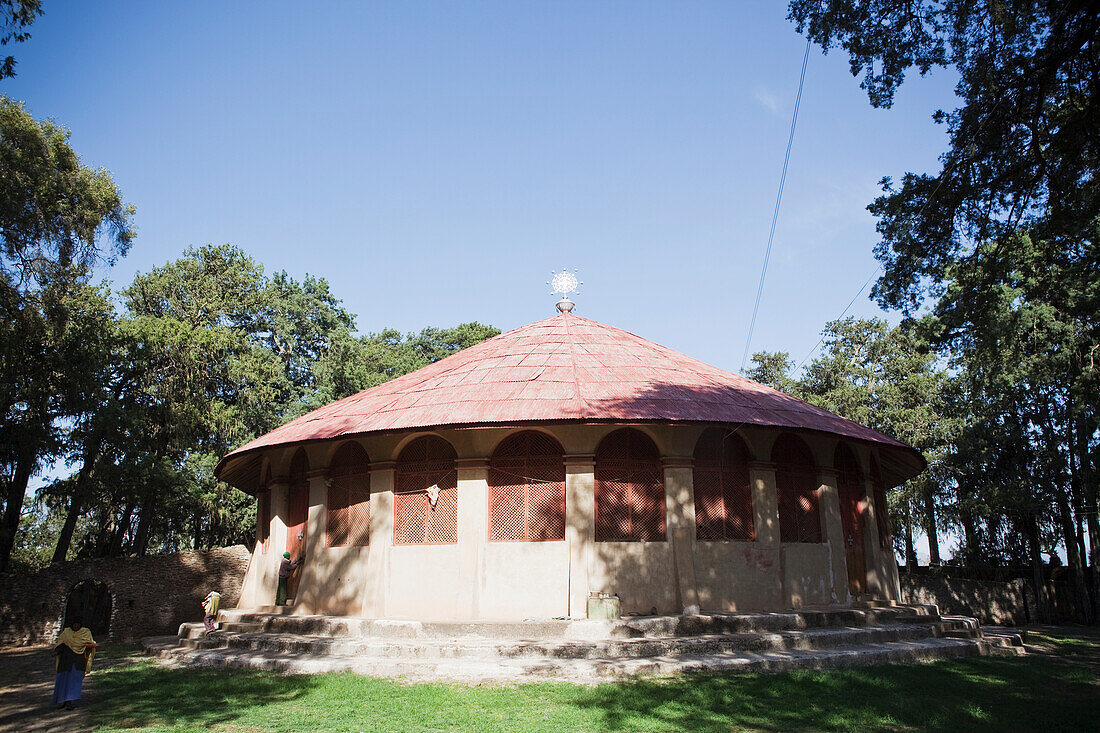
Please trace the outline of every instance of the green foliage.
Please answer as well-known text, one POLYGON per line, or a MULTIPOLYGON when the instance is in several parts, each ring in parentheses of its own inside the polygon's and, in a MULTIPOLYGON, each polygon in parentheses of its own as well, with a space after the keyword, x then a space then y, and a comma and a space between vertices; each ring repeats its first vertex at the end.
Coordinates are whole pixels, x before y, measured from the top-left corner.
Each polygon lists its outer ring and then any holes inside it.
POLYGON ((133 227, 134 206, 125 205, 109 171, 102 169, 94 170, 81 164, 79 157, 69 144, 70 132, 52 122, 35 120, 21 104, 0 95, 0 169, 5 173, 0 178, 0 255, 0 272, 8 276, 16 287, 25 287, 29 281, 55 278, 55 266, 65 270, 73 265, 88 268, 105 256, 108 261, 127 252, 135 234, 133 227), (109 238, 107 251, 100 248, 101 234, 109 238))
POLYGON ((750 379, 788 394, 797 395, 799 387, 797 381, 790 376, 795 365, 788 352, 757 352, 752 355, 751 361, 752 365, 744 375, 750 379))
MULTIPOLYGON (((0 45, 6 46, 12 43, 24 42, 30 38, 30 34, 27 29, 39 15, 43 14, 41 7, 41 0, 0 0, 0 45)), ((9 78, 15 75, 16 62, 13 56, 9 55, 0 60, 0 79, 9 78)))

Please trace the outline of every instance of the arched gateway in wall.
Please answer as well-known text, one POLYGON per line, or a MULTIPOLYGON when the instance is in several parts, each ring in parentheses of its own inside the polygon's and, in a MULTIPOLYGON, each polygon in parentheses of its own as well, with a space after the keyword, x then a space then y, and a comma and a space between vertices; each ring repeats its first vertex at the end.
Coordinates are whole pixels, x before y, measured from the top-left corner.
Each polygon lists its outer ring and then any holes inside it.
POLYGON ((218 477, 257 497, 257 538, 240 605, 255 608, 273 603, 279 561, 284 550, 304 556, 293 611, 386 618, 510 620, 584 615, 589 593, 617 593, 626 613, 773 610, 898 598, 897 570, 889 540, 884 490, 921 472, 926 464, 918 452, 896 440, 740 376, 710 366, 616 328, 566 313, 510 331, 422 369, 316 410, 232 452, 218 464, 218 477))

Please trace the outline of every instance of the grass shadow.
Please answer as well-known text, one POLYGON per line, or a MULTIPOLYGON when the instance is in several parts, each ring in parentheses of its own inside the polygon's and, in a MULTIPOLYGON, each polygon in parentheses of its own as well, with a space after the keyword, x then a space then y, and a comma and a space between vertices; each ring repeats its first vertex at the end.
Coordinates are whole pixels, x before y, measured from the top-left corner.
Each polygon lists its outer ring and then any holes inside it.
POLYGON ((605 730, 727 731, 744 729, 764 731, 848 731, 852 730, 993 731, 1007 730, 1100 731, 1100 691, 1093 676, 1082 670, 1053 660, 997 657, 900 666, 887 666, 821 671, 799 671, 775 675, 735 674, 700 674, 663 680, 643 680, 595 688, 580 704, 600 710, 605 730))

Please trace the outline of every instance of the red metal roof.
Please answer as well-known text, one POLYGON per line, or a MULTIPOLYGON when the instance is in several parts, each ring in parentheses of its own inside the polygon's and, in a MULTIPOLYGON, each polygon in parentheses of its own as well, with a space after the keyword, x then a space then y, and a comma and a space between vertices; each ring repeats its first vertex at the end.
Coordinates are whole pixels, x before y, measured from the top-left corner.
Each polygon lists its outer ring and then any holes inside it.
POLYGON ((913 449, 883 434, 768 387, 704 363, 620 329, 568 313, 561 314, 509 331, 416 371, 328 405, 292 421, 228 454, 218 466, 218 474, 237 458, 265 447, 381 431, 429 429, 437 427, 572 421, 678 421, 771 426, 817 430, 903 449, 913 455, 913 449))

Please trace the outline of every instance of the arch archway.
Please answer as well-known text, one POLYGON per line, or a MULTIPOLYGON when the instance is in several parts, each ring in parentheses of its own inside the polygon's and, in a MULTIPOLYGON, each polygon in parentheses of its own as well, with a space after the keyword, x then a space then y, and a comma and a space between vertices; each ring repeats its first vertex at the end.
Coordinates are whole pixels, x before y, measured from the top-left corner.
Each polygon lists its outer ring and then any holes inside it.
POLYGON ((74 619, 79 619, 83 625, 89 628, 93 637, 100 641, 106 639, 110 632, 110 622, 113 604, 109 587, 105 582, 88 579, 79 582, 71 589, 66 599, 65 613, 62 626, 66 626, 74 619))
POLYGON ((657 445, 647 436, 638 430, 627 428, 610 433, 599 443, 595 456, 595 541, 666 541, 666 518, 663 473, 657 445))
POLYGON ((489 523, 489 541, 494 542, 521 541, 548 541, 565 539, 565 481, 564 450, 557 440, 541 432, 527 430, 508 436, 497 447, 491 456, 488 478, 489 523))
POLYGON ((455 544, 458 540, 457 517, 458 494, 455 450, 449 442, 435 435, 425 435, 415 439, 403 448, 396 462, 394 500, 394 545, 455 544))
POLYGON ((789 433, 783 433, 777 439, 772 449, 772 461, 775 465, 780 533, 781 542, 819 543, 823 540, 815 463, 808 447, 802 440, 789 433))
POLYGON ((693 454, 693 477, 697 539, 701 541, 754 541, 755 533, 748 464, 748 450, 743 440, 732 432, 718 428, 708 428, 699 438, 693 454))

